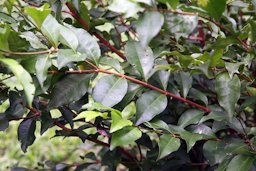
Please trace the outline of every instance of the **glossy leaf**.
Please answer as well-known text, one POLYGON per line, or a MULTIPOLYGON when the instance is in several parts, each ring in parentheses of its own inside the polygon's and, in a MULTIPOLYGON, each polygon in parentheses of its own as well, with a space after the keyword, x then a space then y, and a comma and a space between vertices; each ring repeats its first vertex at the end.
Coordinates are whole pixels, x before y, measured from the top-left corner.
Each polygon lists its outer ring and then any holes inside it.
POLYGON ((99 46, 95 38, 90 35, 86 30, 82 29, 78 29, 70 26, 70 30, 73 31, 78 39, 78 43, 79 43, 77 50, 79 52, 86 55, 89 59, 91 59, 96 63, 98 63, 98 61, 101 55, 101 51, 99 46))
POLYGON ((232 170, 241 171, 248 171, 253 163, 255 159, 256 158, 254 158, 250 156, 238 155, 234 157, 230 162, 227 167, 227 171, 234 171, 232 170))
POLYGON ((57 83, 52 92, 52 98, 48 105, 48 108, 52 109, 53 108, 70 103, 70 102, 78 100, 87 92, 91 76, 90 74, 79 74, 75 75, 69 75, 65 77, 57 83))
POLYGON ((155 91, 149 91, 145 93, 137 100, 136 107, 136 125, 140 125, 141 123, 149 121, 159 114, 166 108, 167 104, 167 98, 166 96, 155 91))
POLYGON ((25 39, 29 42, 30 42, 30 45, 35 49, 47 49, 47 46, 43 44, 40 40, 33 32, 27 31, 28 32, 24 32, 19 36, 25 39))
POLYGON ((51 43, 54 47, 58 47, 58 42, 60 33, 59 32, 59 26, 60 26, 56 19, 51 15, 48 15, 42 24, 41 29, 41 30, 43 33, 51 43))
POLYGON ((77 117, 75 117, 76 120, 81 119, 85 119, 86 122, 88 122, 98 117, 104 117, 108 114, 107 113, 103 113, 96 111, 85 111, 81 112, 77 117))
POLYGON ((147 77, 154 64, 154 59, 152 50, 148 47, 145 50, 138 42, 132 41, 129 42, 128 41, 125 47, 125 52, 128 62, 134 66, 135 68, 145 80, 147 77))
POLYGON ((165 135, 160 136, 158 144, 159 148, 158 160, 163 158, 164 157, 165 157, 171 153, 178 150, 181 144, 180 141, 180 139, 172 137, 168 134, 163 134, 165 135))
POLYGON ((181 128, 185 128, 187 126, 191 124, 197 124, 204 114, 204 112, 200 110, 192 109, 190 109, 183 113, 179 119, 178 124, 181 128))
POLYGON ((111 117, 112 121, 110 129, 110 133, 112 133, 121 129, 127 126, 132 126, 132 122, 129 120, 122 118, 122 115, 121 117, 120 113, 115 112, 111 112, 111 117))
POLYGON ((8 58, 5 58, 0 55, 0 62, 1 62, 9 68, 13 73, 18 81, 23 87, 26 97, 27 101, 30 106, 32 105, 32 103, 34 96, 35 91, 35 87, 33 83, 33 81, 30 75, 16 60, 8 58))
POLYGON ((216 19, 219 19, 224 11, 225 11, 226 5, 227 0, 217 0, 219 1, 213 0, 209 0, 204 4, 202 4, 203 8, 207 11, 210 16, 216 19))
POLYGON ((44 90, 44 82, 47 78, 48 72, 48 70, 52 64, 51 61, 51 60, 48 55, 42 55, 38 57, 36 63, 36 74, 38 75, 36 75, 40 85, 43 90, 44 90))
POLYGON ((139 18, 137 22, 136 28, 140 39, 140 42, 143 48, 146 48, 149 43, 159 32, 164 22, 164 18, 163 15, 158 12, 147 12, 139 18))
POLYGON ((124 119, 128 119, 132 117, 132 116, 136 114, 136 104, 133 102, 132 102, 126 106, 122 111, 121 114, 124 119))
POLYGON ((182 139, 184 139, 187 145, 187 152, 189 152, 193 146, 194 146, 196 142, 202 139, 203 139, 203 135, 192 133, 191 133, 187 131, 183 131, 185 132, 181 132, 180 135, 182 139))
POLYGON ((211 113, 207 115, 202 117, 199 123, 202 123, 208 120, 212 119, 216 121, 224 121, 228 119, 228 116, 225 112, 213 111, 211 113))
POLYGON ((228 73, 221 73, 223 74, 219 74, 216 79, 216 90, 218 97, 218 101, 221 106, 226 110, 229 116, 229 121, 235 114, 235 106, 240 96, 240 90, 241 84, 239 79, 238 76, 235 75, 232 79, 229 77, 228 73))
POLYGON ((69 47, 74 51, 76 51, 76 50, 78 46, 78 39, 75 34, 76 33, 74 33, 68 28, 64 26, 60 25, 59 26, 59 33, 60 33, 59 37, 59 41, 63 44, 69 47))
POLYGON ((57 57, 58 69, 60 69, 64 67, 68 64, 72 62, 84 61, 87 57, 85 54, 81 54, 77 52, 77 53, 70 49, 60 49, 58 52, 57 57))
POLYGON ((188 74, 190 73, 180 72, 176 74, 175 75, 175 79, 179 86, 181 91, 184 98, 186 98, 187 95, 189 91, 192 86, 192 77, 188 74))
POLYGON ((117 147, 120 146, 128 145, 133 143, 142 136, 142 135, 141 131, 137 128, 136 127, 132 127, 128 126, 130 127, 125 127, 122 129, 113 133, 112 136, 110 150, 112 150, 117 147))
POLYGON ((97 83, 93 91, 93 97, 96 102, 99 102, 106 106, 112 107, 113 106, 118 103, 122 100, 126 93, 128 88, 128 84, 126 79, 117 77, 112 75, 108 75, 101 78, 97 83))

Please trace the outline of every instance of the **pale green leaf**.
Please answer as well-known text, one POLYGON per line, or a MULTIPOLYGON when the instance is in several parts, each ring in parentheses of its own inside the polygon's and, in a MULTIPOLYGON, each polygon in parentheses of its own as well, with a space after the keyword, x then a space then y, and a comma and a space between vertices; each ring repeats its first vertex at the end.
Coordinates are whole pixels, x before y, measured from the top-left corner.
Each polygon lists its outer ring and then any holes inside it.
POLYGON ((63 44, 69 47, 74 51, 76 51, 76 50, 78 46, 78 39, 74 32, 72 31, 68 28, 64 26, 60 25, 59 26, 59 33, 60 33, 59 37, 59 41, 63 44))
POLYGON ((94 119, 95 119, 95 118, 100 116, 101 117, 106 117, 104 116, 108 114, 107 113, 103 113, 96 111, 84 111, 80 113, 78 113, 80 114, 73 119, 85 119, 86 122, 88 122, 94 119))
POLYGON ((121 114, 123 118, 128 119, 132 117, 136 112, 136 107, 135 102, 132 102, 129 104, 123 109, 121 114))
POLYGON ((13 59, 5 58, 0 55, 0 62, 1 62, 9 68, 15 76, 18 81, 22 86, 24 90, 29 107, 30 106, 32 105, 33 100, 35 91, 35 87, 33 83, 33 81, 30 75, 17 61, 13 59))
POLYGON ((43 90, 44 88, 44 81, 46 80, 48 72, 48 70, 52 64, 51 59, 50 60, 49 55, 42 55, 38 57, 37 58, 36 65, 35 69, 36 67, 36 75, 40 85, 43 90))
POLYGON ((41 29, 42 32, 47 38, 56 49, 58 46, 59 34, 60 36, 59 28, 60 24, 57 21, 52 15, 48 15, 47 17, 42 24, 41 29))
POLYGON ((69 49, 59 49, 57 56, 57 59, 58 69, 60 69, 64 67, 68 64, 72 62, 84 61, 86 58, 86 54, 82 54, 78 52, 74 52, 73 50, 69 49))
POLYGON ((132 126, 132 122, 129 120, 122 118, 122 117, 119 113, 115 112, 111 112, 111 118, 112 120, 110 129, 110 133, 112 133, 121 129, 127 126, 132 126))
POLYGON ((137 22, 136 28, 140 39, 140 42, 143 48, 146 48, 149 43, 159 32, 164 22, 164 18, 162 14, 158 12, 147 12, 139 18, 137 22))
POLYGON ((133 143, 142 136, 142 134, 140 130, 136 127, 127 126, 129 127, 125 127, 122 129, 113 133, 112 136, 110 147, 110 150, 112 150, 116 147, 121 146, 128 145, 133 143))

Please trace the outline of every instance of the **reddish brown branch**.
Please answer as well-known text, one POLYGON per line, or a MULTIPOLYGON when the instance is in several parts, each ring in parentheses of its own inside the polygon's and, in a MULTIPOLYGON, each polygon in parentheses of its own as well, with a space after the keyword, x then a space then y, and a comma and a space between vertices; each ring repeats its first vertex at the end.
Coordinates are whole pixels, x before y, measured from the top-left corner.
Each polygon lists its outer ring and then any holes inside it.
MULTIPOLYGON (((100 35, 98 33, 94 32, 92 34, 99 39, 100 43, 101 42, 110 49, 123 59, 126 60, 126 58, 122 52, 121 52, 112 45, 100 35)), ((66 4, 71 13, 72 16, 81 24, 84 29, 89 30, 89 28, 88 24, 84 21, 73 7, 71 3, 69 2, 66 3, 66 4)))
MULTIPOLYGON (((210 112, 211 110, 208 108, 198 104, 194 102, 184 98, 176 95, 167 91, 161 89, 152 85, 142 81, 129 76, 123 74, 117 73, 110 71, 98 68, 99 69, 93 70, 79 70, 69 71, 65 71, 65 73, 72 74, 93 73, 91 72, 97 73, 101 72, 102 73, 110 74, 111 75, 115 75, 119 77, 124 78, 133 82, 139 84, 143 86, 159 92, 160 93, 173 98, 177 100, 181 101, 197 108, 202 110, 206 112, 210 112)), ((49 72, 54 74, 59 73, 59 71, 51 71, 49 72)))

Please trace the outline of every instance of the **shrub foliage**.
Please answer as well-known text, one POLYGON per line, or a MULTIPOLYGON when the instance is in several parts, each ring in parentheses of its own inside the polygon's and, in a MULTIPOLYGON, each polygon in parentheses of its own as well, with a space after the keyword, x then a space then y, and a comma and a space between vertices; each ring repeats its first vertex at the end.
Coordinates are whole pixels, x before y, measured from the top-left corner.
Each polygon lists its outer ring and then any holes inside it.
MULTIPOLYGON (((1 84, 0 105, 7 106, 5 112, 0 114, 0 130, 3 131, 8 128, 10 122, 21 121, 18 130, 18 139, 21 144, 21 150, 25 152, 36 140, 34 133, 37 126, 41 126, 41 136, 49 129, 56 129, 56 136, 80 138, 83 143, 93 142, 93 150, 76 163, 60 163, 50 169, 59 171, 70 169, 74 170, 99 169, 114 170, 124 168, 132 170, 197 170, 240 171, 255 170, 256 166, 255 156, 256 152, 256 85, 255 81, 256 71, 255 48, 256 39, 255 0, 234 1, 234 0, 110 0, 34 0, 30 1, 12 0, 0 1, 0 72, 1 84), (61 115, 53 116, 57 112, 61 115)), ((39 167, 49 169, 48 164, 39 167)))

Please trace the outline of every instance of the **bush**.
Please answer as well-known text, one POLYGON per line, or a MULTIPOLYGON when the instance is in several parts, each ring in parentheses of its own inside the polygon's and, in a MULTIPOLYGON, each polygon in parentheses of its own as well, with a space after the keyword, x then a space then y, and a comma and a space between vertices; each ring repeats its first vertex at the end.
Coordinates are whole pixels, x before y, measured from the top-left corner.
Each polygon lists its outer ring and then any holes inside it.
MULTIPOLYGON (((55 131, 54 137, 76 137, 86 144, 93 143, 91 152, 86 151, 79 162, 62 162, 55 164, 39 160, 41 169, 58 171, 63 170, 172 170, 216 170, 239 171, 256 170, 256 131, 255 126, 256 84, 254 79, 256 75, 255 46, 256 34, 255 1, 199 0, 186 1, 180 0, 167 1, 163 0, 121 0, 105 1, 67 0, 59 1, 53 0, 33 1, 7 0, 0 3, 0 32, 1 106, 4 110, 0 115, 0 130, 5 131, 11 122, 20 121, 17 136, 23 152, 36 141, 35 130, 39 125, 41 136, 50 129, 55 131)), ((15 165, 12 170, 25 170, 30 166, 15 165)))

